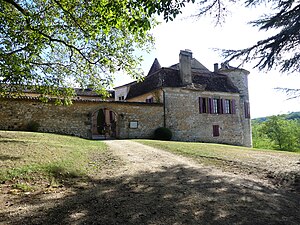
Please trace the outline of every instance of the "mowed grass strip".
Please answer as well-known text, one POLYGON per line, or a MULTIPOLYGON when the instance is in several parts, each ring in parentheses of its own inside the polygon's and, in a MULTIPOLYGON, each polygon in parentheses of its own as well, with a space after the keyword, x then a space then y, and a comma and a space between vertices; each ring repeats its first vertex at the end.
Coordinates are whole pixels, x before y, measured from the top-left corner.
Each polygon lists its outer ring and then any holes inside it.
POLYGON ((146 140, 136 140, 136 142, 167 151, 192 158, 205 165, 221 167, 230 171, 234 165, 239 168, 254 168, 268 171, 268 170, 285 172, 286 171, 298 170, 300 162, 300 153, 286 152, 273 150, 255 149, 251 148, 227 145, 207 143, 185 142, 168 141, 146 140))
POLYGON ((8 131, 0 131, 0 181, 2 184, 7 183, 11 183, 13 187, 28 191, 33 186, 40 182, 44 183, 47 182, 51 185, 61 183, 66 181, 70 178, 87 177, 92 171, 94 166, 99 169, 99 162, 94 162, 92 157, 100 158, 107 150, 106 146, 103 142, 97 141, 87 140, 75 137, 52 134, 8 131))

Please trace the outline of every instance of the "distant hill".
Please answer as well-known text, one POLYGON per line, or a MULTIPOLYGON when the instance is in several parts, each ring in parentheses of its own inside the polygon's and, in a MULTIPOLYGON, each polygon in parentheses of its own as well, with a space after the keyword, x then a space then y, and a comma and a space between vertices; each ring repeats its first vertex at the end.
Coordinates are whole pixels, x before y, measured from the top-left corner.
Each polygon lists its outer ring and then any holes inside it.
MULTIPOLYGON (((279 115, 282 116, 287 120, 293 120, 295 119, 300 120, 300 112, 293 112, 291 113, 287 114, 283 114, 279 115)), ((269 117, 263 117, 252 119, 253 122, 258 122, 260 123, 265 121, 270 117, 272 116, 267 116, 269 117)))

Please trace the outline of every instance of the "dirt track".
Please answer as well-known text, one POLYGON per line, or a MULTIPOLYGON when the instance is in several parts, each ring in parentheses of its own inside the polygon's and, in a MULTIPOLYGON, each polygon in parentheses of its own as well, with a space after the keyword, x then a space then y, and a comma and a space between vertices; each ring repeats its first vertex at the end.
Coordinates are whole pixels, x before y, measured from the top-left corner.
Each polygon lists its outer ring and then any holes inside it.
POLYGON ((275 187, 268 181, 252 175, 226 173, 219 170, 198 164, 192 160, 130 141, 123 140, 121 141, 106 141, 114 155, 118 156, 123 162, 118 168, 109 168, 100 175, 94 177, 86 184, 78 185, 56 194, 44 194, 32 196, 30 200, 20 202, 18 207, 11 207, 3 212, 0 217, 4 218, 3 223, 11 222, 11 224, 290 224, 300 224, 300 194, 282 190, 275 187))

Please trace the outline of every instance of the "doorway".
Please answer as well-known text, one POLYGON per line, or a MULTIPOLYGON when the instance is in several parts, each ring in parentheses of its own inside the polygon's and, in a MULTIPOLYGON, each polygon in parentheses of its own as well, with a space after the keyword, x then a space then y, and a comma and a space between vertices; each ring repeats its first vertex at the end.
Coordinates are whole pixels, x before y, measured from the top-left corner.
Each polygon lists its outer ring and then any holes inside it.
POLYGON ((117 136, 117 114, 111 110, 106 108, 102 108, 104 109, 100 109, 92 114, 92 139, 107 139, 116 138, 117 136))

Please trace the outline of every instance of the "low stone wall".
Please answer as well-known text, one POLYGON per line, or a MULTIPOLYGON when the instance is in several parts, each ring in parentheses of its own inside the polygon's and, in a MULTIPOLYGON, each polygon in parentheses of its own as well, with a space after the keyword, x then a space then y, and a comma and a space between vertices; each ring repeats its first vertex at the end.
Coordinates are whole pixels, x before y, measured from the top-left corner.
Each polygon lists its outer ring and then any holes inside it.
POLYGON ((91 117, 92 113, 102 108, 107 108, 115 112, 118 118, 117 122, 118 138, 150 138, 156 128, 163 125, 163 108, 162 104, 131 103, 127 102, 110 102, 88 101, 75 101, 71 106, 56 106, 51 103, 43 103, 35 99, 10 99, 2 98, 0 101, 0 129, 5 130, 26 130, 29 122, 32 121, 39 123, 39 132, 46 132, 72 135, 86 138, 91 138, 91 117), (134 127, 130 127, 130 122, 137 122, 137 128, 134 127))

